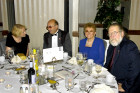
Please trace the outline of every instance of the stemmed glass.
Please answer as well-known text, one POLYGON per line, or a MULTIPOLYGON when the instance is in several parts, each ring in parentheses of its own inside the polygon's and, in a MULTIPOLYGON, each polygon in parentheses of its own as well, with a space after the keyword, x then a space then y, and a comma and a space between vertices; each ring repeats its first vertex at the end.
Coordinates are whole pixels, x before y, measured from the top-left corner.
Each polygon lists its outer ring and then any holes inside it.
POLYGON ((78 65, 81 65, 82 67, 83 61, 83 57, 82 53, 78 53, 76 56, 78 65))
POLYGON ((87 59, 87 53, 82 53, 83 57, 83 60, 86 61, 87 59))
POLYGON ((96 77, 98 80, 99 74, 102 70, 102 66, 98 64, 96 65, 95 66, 95 70, 97 73, 97 77, 96 77))
POLYGON ((77 60, 77 64, 79 65, 78 70, 78 74, 79 74, 78 78, 85 78, 83 71, 83 65, 84 61, 82 53, 78 53, 76 56, 77 60))
POLYGON ((14 56, 14 51, 12 50, 8 50, 7 55, 7 56, 9 60, 10 62, 14 56))
POLYGON ((66 75, 65 80, 65 87, 68 89, 66 90, 70 92, 72 88, 73 90, 74 86, 74 83, 73 76, 71 75, 66 75))

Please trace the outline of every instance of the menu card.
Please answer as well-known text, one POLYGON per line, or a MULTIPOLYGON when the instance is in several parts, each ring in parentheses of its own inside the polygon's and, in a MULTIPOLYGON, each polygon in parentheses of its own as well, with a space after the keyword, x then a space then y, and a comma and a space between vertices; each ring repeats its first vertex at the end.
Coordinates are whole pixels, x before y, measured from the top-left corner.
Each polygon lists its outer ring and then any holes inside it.
POLYGON ((55 57, 56 60, 62 60, 63 58, 63 47, 53 47, 55 48, 51 48, 43 49, 43 59, 44 63, 51 62, 54 57, 55 57))

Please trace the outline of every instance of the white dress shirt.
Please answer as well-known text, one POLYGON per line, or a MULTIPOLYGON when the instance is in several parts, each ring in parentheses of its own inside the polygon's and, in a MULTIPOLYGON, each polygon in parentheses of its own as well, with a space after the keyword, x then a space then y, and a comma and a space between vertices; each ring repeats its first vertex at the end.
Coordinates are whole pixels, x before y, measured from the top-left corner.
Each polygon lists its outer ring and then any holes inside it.
POLYGON ((58 47, 58 32, 57 34, 58 30, 52 37, 52 48, 57 47, 58 47))

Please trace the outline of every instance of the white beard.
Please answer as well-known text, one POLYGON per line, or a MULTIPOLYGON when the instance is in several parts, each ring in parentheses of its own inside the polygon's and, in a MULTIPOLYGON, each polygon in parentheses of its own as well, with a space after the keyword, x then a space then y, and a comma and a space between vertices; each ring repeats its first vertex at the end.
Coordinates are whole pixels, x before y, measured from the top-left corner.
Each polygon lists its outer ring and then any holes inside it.
POLYGON ((120 36, 120 38, 118 40, 114 39, 109 40, 111 45, 114 46, 116 46, 120 44, 123 38, 120 36))

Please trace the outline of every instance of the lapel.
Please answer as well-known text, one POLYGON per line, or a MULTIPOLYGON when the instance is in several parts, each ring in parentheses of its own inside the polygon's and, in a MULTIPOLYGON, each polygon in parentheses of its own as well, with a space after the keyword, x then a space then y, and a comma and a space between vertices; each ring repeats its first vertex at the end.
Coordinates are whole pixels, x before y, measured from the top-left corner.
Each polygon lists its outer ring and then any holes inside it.
POLYGON ((61 32, 59 28, 58 33, 58 46, 62 46, 61 43, 61 38, 62 40, 61 36, 61 32))
POLYGON ((49 49, 50 48, 52 47, 52 37, 50 33, 48 36, 48 45, 47 43, 49 49))

